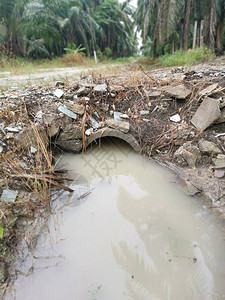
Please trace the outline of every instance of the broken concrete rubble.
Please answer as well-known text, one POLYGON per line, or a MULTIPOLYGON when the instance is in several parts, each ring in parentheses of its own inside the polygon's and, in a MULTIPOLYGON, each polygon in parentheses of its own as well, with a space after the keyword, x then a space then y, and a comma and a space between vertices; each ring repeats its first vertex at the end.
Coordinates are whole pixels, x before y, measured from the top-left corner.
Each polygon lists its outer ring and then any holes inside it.
POLYGON ((54 95, 58 98, 61 98, 63 96, 64 92, 63 90, 59 89, 58 89, 54 91, 54 95))
POLYGON ((107 90, 107 86, 104 82, 104 84, 97 85, 94 87, 94 91, 97 92, 106 92, 107 90))
POLYGON ((127 133, 129 130, 129 122, 122 121, 110 119, 107 119, 105 122, 106 125, 114 129, 117 129, 125 133, 127 133))
POLYGON ((211 125, 215 120, 219 119, 219 118, 221 114, 219 106, 219 100, 210 98, 207 98, 203 100, 203 101, 191 120, 191 122, 198 130, 203 131, 211 125))
POLYGON ((79 153, 82 149, 83 145, 80 139, 71 139, 69 140, 57 140, 56 142, 56 146, 60 147, 63 150, 70 152, 79 153))
POLYGON ((68 109, 67 107, 63 105, 64 106, 60 105, 62 106, 59 106, 58 110, 64 114, 74 119, 75 121, 77 118, 77 114, 68 109))
POLYGON ((225 155, 223 154, 219 154, 218 153, 217 158, 213 159, 213 164, 215 169, 221 169, 225 168, 225 155))
POLYGON ((82 130, 81 126, 78 125, 73 123, 71 123, 62 127, 62 130, 57 139, 57 143, 59 141, 70 140, 77 139, 81 139, 82 137, 82 130))
POLYGON ((155 99, 161 96, 162 93, 160 91, 156 91, 150 92, 146 91, 146 96, 150 98, 148 99, 155 99))
POLYGON ((209 86, 199 92, 199 95, 202 96, 210 95, 212 91, 213 91, 218 87, 218 83, 216 83, 214 84, 209 86))
POLYGON ((187 88, 185 88, 187 87, 183 85, 179 85, 177 86, 168 88, 167 90, 166 88, 166 92, 168 96, 178 99, 185 99, 189 96, 191 95, 191 90, 187 88))
POLYGON ((85 107, 83 105, 72 103, 66 103, 66 106, 68 109, 76 114, 81 115, 83 115, 85 111, 85 107))
POLYGON ((219 118, 214 121, 215 124, 218 124, 225 123, 225 107, 221 109, 221 114, 219 118))
POLYGON ((202 139, 198 142, 198 144, 200 151, 204 153, 205 154, 212 155, 210 154, 215 155, 222 153, 222 152, 216 144, 212 142, 202 139))
POLYGON ((194 168, 195 168, 197 159, 197 156, 194 154, 190 152, 183 148, 185 147, 182 146, 175 152, 174 157, 178 159, 179 162, 179 158, 180 158, 184 159, 189 166, 189 167, 194 168))

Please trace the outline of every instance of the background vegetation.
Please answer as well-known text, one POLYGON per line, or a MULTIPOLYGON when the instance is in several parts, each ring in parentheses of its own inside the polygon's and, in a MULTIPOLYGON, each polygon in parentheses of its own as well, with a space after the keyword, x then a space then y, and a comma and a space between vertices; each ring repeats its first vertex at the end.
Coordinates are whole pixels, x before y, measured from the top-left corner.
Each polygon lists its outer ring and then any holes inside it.
POLYGON ((74 63, 74 54, 81 63, 83 55, 92 57, 95 50, 99 60, 123 57, 129 57, 137 54, 137 31, 141 32, 141 36, 143 41, 142 52, 145 56, 157 57, 165 54, 168 60, 168 54, 172 54, 178 50, 177 57, 181 57, 186 50, 193 47, 194 23, 197 27, 196 46, 203 49, 200 54, 199 51, 189 52, 189 56, 193 56, 193 62, 201 54, 206 52, 204 46, 217 54, 223 54, 225 49, 225 32, 224 28, 225 10, 225 0, 138 0, 137 10, 127 0, 122 3, 118 0, 0 0, 0 53, 1 59, 0 64, 7 58, 21 57, 27 59, 52 59, 66 54, 65 60, 74 63))

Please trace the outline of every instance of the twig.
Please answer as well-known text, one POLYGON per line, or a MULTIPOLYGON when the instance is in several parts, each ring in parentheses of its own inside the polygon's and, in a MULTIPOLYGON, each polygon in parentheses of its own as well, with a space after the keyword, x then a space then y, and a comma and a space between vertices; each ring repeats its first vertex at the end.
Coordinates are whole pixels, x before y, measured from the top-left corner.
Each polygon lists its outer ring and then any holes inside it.
MULTIPOLYGON (((32 179, 36 179, 44 181, 46 180, 47 182, 60 188, 65 190, 66 191, 73 192, 74 190, 66 186, 51 179, 44 177, 40 175, 21 174, 9 174, 8 176, 15 178, 20 178, 18 179, 25 178, 32 179)), ((57 179, 56 177, 55 179, 57 179)))

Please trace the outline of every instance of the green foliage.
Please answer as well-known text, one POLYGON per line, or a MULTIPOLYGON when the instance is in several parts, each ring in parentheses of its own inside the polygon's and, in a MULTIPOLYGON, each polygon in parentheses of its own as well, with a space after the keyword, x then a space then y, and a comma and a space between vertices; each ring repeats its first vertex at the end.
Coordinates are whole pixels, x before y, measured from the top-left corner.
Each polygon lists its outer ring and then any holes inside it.
POLYGON ((97 47, 96 51, 97 59, 100 61, 104 61, 105 60, 105 56, 104 55, 99 47, 97 47))
POLYGON ((86 50, 86 48, 82 47, 81 43, 77 48, 75 43, 70 43, 66 46, 68 47, 63 49, 67 52, 66 53, 78 54, 76 53, 83 53, 84 50, 86 50))
POLYGON ((0 51, 4 50, 7 55, 12 57, 15 55, 30 58, 50 58, 63 55, 65 50, 68 53, 76 54, 82 52, 89 56, 92 55, 95 49, 99 48, 102 53, 107 49, 105 53, 106 57, 128 56, 134 53, 136 45, 134 35, 133 24, 130 17, 133 12, 127 1, 123 4, 116 0, 98 0, 100 1, 89 0, 0 0, 0 51))
MULTIPOLYGON (((138 0, 137 9, 134 16, 137 27, 141 32, 143 43, 143 54, 149 56, 149 52, 154 58, 164 54, 170 54, 174 50, 180 49, 185 50, 192 47, 195 20, 198 22, 198 37, 200 33, 200 25, 201 21, 204 21, 203 38, 205 45, 218 53, 222 53, 225 47, 223 43, 223 33, 225 29, 224 21, 225 17, 225 0, 153 0, 149 1, 143 0, 138 0), (151 51, 149 51, 149 47, 147 46, 149 37, 152 42, 151 51)), ((198 38, 198 46, 200 46, 199 42, 198 38)))
POLYGON ((4 239, 3 238, 4 230, 1 224, 0 225, 0 240, 4 239))
POLYGON ((112 57, 112 50, 108 47, 106 47, 104 52, 106 57, 107 59, 108 57, 108 59, 112 57))
POLYGON ((213 55, 213 51, 207 48, 201 48, 203 49, 197 48, 199 49, 185 51, 181 50, 174 52, 176 53, 171 54, 167 54, 163 56, 158 59, 158 63, 163 66, 171 66, 190 65, 207 60, 213 57, 214 53, 213 55))

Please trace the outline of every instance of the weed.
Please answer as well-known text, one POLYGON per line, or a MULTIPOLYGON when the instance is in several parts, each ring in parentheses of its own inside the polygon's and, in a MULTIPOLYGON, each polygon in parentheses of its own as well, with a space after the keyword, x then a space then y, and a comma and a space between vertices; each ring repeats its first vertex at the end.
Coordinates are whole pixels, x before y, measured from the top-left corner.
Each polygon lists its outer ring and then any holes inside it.
POLYGON ((161 66, 174 66, 187 65, 191 65, 195 63, 202 62, 208 60, 213 57, 214 54, 210 49, 206 48, 200 48, 193 50, 191 49, 187 51, 179 50, 172 54, 167 54, 161 57, 157 60, 157 63, 161 66))
POLYGON ((199 48, 194 50, 190 49, 187 51, 179 50, 175 52, 172 54, 166 54, 158 58, 144 57, 139 58, 138 61, 139 64, 153 67, 166 66, 166 67, 177 66, 187 65, 189 66, 193 64, 198 63, 209 60, 210 59, 214 57, 214 55, 213 51, 205 47, 206 48, 199 48))

